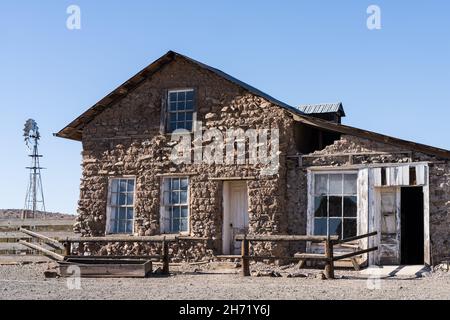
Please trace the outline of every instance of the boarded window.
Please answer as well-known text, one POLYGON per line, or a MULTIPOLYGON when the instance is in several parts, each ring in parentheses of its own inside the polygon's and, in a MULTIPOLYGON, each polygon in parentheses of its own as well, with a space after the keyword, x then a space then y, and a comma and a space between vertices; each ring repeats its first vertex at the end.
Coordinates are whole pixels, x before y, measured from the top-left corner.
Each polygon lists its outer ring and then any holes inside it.
POLYGON ((337 235, 343 238, 351 237, 357 235, 357 173, 348 173, 335 173, 331 174, 314 174, 314 235, 337 235))

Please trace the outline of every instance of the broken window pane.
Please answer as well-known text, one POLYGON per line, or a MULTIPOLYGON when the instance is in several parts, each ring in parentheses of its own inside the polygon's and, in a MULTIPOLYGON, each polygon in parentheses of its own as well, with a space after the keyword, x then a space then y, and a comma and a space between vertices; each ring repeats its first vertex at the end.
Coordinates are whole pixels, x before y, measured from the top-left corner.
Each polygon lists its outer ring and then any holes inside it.
POLYGON ((356 236, 357 234, 357 220, 355 219, 350 219, 346 218, 348 219, 344 219, 344 233, 343 237, 344 239, 356 236))
POLYGON ((330 196, 329 199, 329 217, 342 217, 342 197, 332 196, 330 196))
POLYGON ((315 197, 315 217, 327 217, 327 197, 325 196, 318 196, 320 197, 315 197))
POLYGON ((357 217, 357 197, 355 196, 345 196, 344 199, 344 217, 357 217))

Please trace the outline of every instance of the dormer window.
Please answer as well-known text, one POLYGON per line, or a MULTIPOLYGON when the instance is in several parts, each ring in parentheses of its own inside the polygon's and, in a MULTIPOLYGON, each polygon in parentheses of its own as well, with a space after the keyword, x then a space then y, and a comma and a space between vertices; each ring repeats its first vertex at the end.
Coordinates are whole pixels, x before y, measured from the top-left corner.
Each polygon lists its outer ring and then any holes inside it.
POLYGON ((194 95, 194 89, 185 89, 183 90, 172 90, 168 91, 167 118, 167 125, 166 130, 170 133, 178 129, 184 129, 192 132, 193 122, 195 114, 194 95))

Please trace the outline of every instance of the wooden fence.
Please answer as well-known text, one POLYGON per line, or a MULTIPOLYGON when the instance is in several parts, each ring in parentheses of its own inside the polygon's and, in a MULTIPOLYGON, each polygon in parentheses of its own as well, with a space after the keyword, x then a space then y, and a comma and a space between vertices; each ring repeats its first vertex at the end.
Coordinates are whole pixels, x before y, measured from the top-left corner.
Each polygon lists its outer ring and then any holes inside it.
POLYGON ((234 240, 242 242, 241 251, 242 270, 241 274, 244 276, 250 276, 250 260, 285 260, 304 261, 308 260, 313 261, 320 261, 325 262, 324 276, 328 279, 334 279, 334 262, 378 250, 378 247, 355 251, 351 253, 339 255, 334 255, 334 245, 343 244, 378 235, 376 231, 368 234, 353 237, 341 240, 336 236, 308 236, 286 235, 237 235, 234 240), (325 243, 325 250, 324 254, 304 253, 295 254, 293 257, 285 256, 260 256, 250 255, 250 241, 265 242, 321 242, 325 243))

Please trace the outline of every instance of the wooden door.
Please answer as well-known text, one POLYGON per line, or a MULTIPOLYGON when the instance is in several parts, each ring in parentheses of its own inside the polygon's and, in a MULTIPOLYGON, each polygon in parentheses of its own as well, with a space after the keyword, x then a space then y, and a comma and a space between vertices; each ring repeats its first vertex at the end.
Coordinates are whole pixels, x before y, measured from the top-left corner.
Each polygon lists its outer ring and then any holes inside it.
POLYGON ((223 199, 224 201, 223 205, 224 209, 223 230, 223 254, 240 254, 241 242, 234 240, 235 235, 248 233, 249 218, 248 213, 248 202, 247 185, 245 181, 224 182, 224 195, 223 199))

